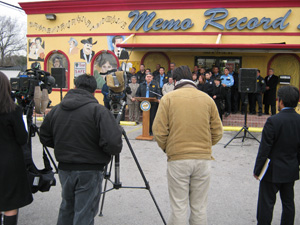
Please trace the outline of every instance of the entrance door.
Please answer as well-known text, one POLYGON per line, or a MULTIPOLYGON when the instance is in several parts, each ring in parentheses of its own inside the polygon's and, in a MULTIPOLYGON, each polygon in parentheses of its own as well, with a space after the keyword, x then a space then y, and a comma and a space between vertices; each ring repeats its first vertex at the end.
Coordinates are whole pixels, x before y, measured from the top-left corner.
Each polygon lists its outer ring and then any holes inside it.
POLYGON ((195 59, 195 65, 198 65, 198 67, 203 67, 207 70, 211 70, 213 66, 215 66, 219 67, 220 73, 220 74, 224 74, 224 71, 225 67, 232 66, 234 70, 234 71, 238 73, 242 65, 242 58, 240 57, 210 57, 196 56, 195 59))

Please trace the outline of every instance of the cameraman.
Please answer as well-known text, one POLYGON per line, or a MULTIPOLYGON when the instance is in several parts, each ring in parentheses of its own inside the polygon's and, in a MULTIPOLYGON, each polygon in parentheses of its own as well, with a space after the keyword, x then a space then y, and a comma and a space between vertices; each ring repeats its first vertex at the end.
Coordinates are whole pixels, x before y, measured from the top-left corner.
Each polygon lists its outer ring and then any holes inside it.
POLYGON ((70 90, 60 104, 54 107, 46 116, 40 130, 40 139, 42 144, 54 148, 55 157, 59 163, 59 177, 62 187, 62 202, 60 208, 57 225, 76 224, 94 224, 94 218, 97 214, 100 197, 104 166, 110 161, 111 155, 115 155, 121 152, 122 146, 121 132, 117 123, 111 112, 101 105, 98 102, 93 95, 97 87, 97 83, 94 77, 84 74, 75 79, 75 89, 70 90))

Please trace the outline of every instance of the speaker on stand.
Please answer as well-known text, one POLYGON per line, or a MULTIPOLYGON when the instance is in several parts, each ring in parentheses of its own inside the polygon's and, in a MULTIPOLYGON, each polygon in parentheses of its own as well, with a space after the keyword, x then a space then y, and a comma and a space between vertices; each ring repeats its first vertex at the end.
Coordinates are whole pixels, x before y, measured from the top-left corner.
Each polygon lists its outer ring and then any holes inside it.
POLYGON ((66 86, 66 72, 65 68, 51 68, 51 74, 55 79, 55 84, 53 88, 60 88, 60 92, 61 100, 62 102, 62 88, 65 88, 66 86))
POLYGON ((244 125, 240 131, 223 147, 226 148, 234 139, 238 138, 242 138, 242 142, 244 142, 245 138, 247 138, 254 139, 260 143, 260 141, 255 137, 254 137, 248 129, 247 122, 247 108, 249 100, 248 99, 248 94, 251 93, 255 93, 257 90, 257 69, 249 68, 241 68, 239 71, 239 77, 238 90, 241 94, 245 94, 245 99, 243 103, 245 107, 244 125), (237 136, 243 131, 244 131, 244 135, 240 137, 237 136), (252 137, 247 137, 247 133, 251 136, 252 137))

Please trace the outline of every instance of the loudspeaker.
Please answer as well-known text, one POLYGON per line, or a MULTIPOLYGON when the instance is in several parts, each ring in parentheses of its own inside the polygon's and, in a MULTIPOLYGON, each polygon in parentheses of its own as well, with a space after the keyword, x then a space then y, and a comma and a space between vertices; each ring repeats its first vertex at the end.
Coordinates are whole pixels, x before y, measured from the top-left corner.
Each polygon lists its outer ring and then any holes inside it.
POLYGON ((66 77, 65 68, 51 68, 51 74, 55 79, 55 84, 53 88, 65 88, 66 86, 66 77))
POLYGON ((242 93, 255 93, 257 90, 257 69, 251 68, 241 68, 239 71, 239 78, 238 87, 238 91, 242 93))

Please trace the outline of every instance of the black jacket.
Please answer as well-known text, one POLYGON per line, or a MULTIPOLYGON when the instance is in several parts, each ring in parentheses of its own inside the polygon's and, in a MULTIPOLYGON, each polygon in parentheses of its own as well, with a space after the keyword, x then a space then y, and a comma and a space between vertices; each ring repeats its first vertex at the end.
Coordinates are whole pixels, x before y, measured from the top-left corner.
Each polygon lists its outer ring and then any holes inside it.
POLYGON ((138 71, 135 75, 137 78, 137 83, 139 83, 139 84, 144 82, 145 80, 145 70, 144 72, 138 71))
MULTIPOLYGON (((157 75, 154 79, 157 83, 160 88, 160 75, 161 74, 157 75)), ((163 80, 163 84, 168 83, 168 75, 164 74, 163 80)), ((161 88, 162 90, 162 87, 161 88)))
POLYGON ((40 139, 42 144, 54 148, 55 156, 59 164, 59 168, 63 170, 101 170, 105 164, 109 162, 112 155, 120 153, 122 148, 122 135, 119 126, 111 112, 103 106, 99 104, 93 95, 87 91, 82 89, 72 89, 67 94, 60 104, 54 107, 46 116, 40 130, 40 139))
POLYGON ((268 77, 270 76, 266 76, 265 79, 266 86, 269 86, 270 89, 265 91, 264 96, 263 103, 265 104, 272 105, 276 105, 276 92, 278 81, 279 80, 278 76, 272 75, 272 76, 268 81, 268 77))
POLYGON ((261 142, 255 164, 254 173, 257 177, 259 175, 266 160, 268 157, 270 159, 270 163, 266 173, 263 179, 270 182, 277 183, 285 183, 292 182, 299 179, 300 134, 300 115, 296 113, 294 109, 287 109, 279 112, 279 113, 268 118, 263 129, 261 142))
POLYGON ((266 89, 266 84, 264 78, 263 78, 260 76, 258 76, 257 79, 257 84, 256 82, 257 86, 257 90, 256 93, 264 93, 266 89))
MULTIPOLYGON (((153 93, 154 92, 160 95, 161 95, 161 92, 159 86, 156 82, 152 80, 151 84, 150 82, 149 91, 150 89, 149 93, 149 97, 154 97, 160 99, 161 97, 153 93), (153 92, 150 92, 151 91, 153 92)), ((146 97, 146 94, 147 84, 148 83, 144 82, 142 83, 141 83, 137 90, 136 95, 138 97, 146 97)))

